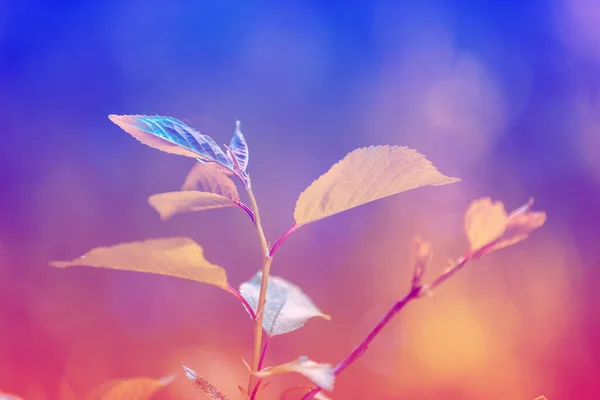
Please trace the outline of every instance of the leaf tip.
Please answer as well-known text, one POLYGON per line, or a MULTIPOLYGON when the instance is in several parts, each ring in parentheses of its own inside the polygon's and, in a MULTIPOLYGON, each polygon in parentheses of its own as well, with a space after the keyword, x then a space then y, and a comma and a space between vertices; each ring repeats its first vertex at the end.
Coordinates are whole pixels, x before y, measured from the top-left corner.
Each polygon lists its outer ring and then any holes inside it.
POLYGON ((188 367, 184 365, 183 364, 183 369, 187 378, 194 381, 197 379, 197 375, 196 375, 195 371, 188 367))
POLYGON ((321 315, 317 315, 321 318, 327 321, 330 321, 331 320, 331 316, 327 314, 319 314, 321 315))

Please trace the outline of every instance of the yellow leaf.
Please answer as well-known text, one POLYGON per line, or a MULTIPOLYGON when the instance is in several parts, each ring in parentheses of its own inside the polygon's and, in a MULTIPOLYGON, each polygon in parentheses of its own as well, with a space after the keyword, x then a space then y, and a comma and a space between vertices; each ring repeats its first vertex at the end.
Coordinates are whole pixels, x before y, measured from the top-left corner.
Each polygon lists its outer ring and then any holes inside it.
POLYGON ((191 380, 194 384, 197 389, 207 398, 211 400, 228 400, 223 393, 219 391, 216 387, 209 382, 203 377, 199 375, 193 370, 185 366, 183 366, 187 378, 191 380))
POLYGON ((236 203, 229 198, 218 194, 206 192, 192 191, 184 191, 180 192, 171 192, 156 194, 149 197, 148 202, 159 214, 163 221, 168 219, 177 214, 182 213, 207 210, 212 209, 236 206, 236 203))
POLYGON ((300 357, 293 361, 283 364, 277 366, 269 367, 255 373, 256 376, 261 377, 266 377, 279 374, 293 372, 301 374, 311 380, 315 385, 319 386, 328 391, 332 391, 334 387, 335 379, 333 368, 330 364, 317 363, 305 357, 300 357))
POLYGON ((465 230, 470 243, 470 249, 474 252, 489 244, 502 236, 506 229, 508 221, 508 217, 502 202, 494 202, 488 197, 472 201, 465 214, 465 230))
POLYGON ((421 154, 416 151, 406 147, 392 146, 372 146, 367 148, 361 148, 353 151, 335 165, 327 172, 311 184, 298 198, 294 213, 295 222, 300 226, 341 212, 375 200, 416 188, 429 185, 434 186, 452 183, 461 181, 459 179, 448 177, 442 174, 421 154))
POLYGON ((159 214, 162 220, 166 220, 177 214, 181 213, 199 211, 219 208, 236 206, 240 199, 234 182, 222 172, 211 167, 207 164, 200 163, 196 163, 187 176, 180 192, 172 192, 156 194, 149 197, 148 202, 159 214))
POLYGON ((183 185, 181 189, 183 191, 193 191, 197 190, 202 191, 216 193, 229 198, 234 201, 239 201, 239 196, 235 184, 229 177, 219 170, 213 168, 208 164, 204 164, 199 162, 194 164, 194 165, 186 177, 183 185))
POLYGON ((62 268, 73 266, 87 266, 158 274, 176 277, 211 284, 223 288, 228 288, 226 274, 224 269, 207 261, 204 257, 202 248, 189 238, 166 238, 119 244, 109 247, 97 247, 79 258, 69 261, 54 261, 49 264, 55 267, 62 268))
POLYGON ((93 390, 86 396, 86 400, 146 400, 151 398, 153 394, 163 387, 167 385, 173 381, 173 376, 161 379, 143 378, 137 378, 107 382, 93 390))

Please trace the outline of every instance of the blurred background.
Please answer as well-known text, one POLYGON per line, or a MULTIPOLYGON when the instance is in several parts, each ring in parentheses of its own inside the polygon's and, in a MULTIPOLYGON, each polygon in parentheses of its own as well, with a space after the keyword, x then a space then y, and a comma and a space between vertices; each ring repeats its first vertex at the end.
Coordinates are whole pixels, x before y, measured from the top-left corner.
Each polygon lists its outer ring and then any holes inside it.
MULTIPOLYGON (((388 307, 409 288, 411 238, 416 233, 435 244, 431 276, 466 250, 462 214, 471 200, 485 195, 504 202, 510 211, 534 196, 536 209, 548 211, 548 224, 524 242, 478 260, 437 291, 436 297, 411 304, 372 344, 365 356, 338 378, 333 399, 532 399, 543 394, 550 400, 600 398, 597 374, 600 356, 599 290, 600 180, 600 7, 595 0, 515 1, 350 1, 346 2, 136 1, 131 0, 98 2, 7 0, 0 1, 0 273, 0 390, 21 395, 26 400, 64 399, 70 391, 80 398, 92 388, 110 379, 177 374, 177 380, 155 398, 192 400, 201 396, 182 376, 181 363, 193 368, 236 400, 238 384, 247 382, 241 358, 251 359, 252 326, 247 314, 232 297, 214 287, 172 278, 91 268, 53 269, 48 261, 73 259, 94 247, 150 238, 188 235, 204 247, 208 260, 225 267, 233 287, 250 278, 261 267, 258 239, 244 212, 227 209, 177 216, 164 224, 146 201, 150 194, 178 189, 194 161, 143 146, 108 120, 108 113, 173 115, 226 144, 239 117, 251 150, 250 171, 269 239, 274 240, 291 225, 295 199, 308 184, 353 149, 372 144, 408 145, 426 155, 445 174, 462 178, 461 184, 411 191, 311 224, 292 235, 278 253, 271 272, 298 284, 332 320, 312 320, 303 329, 273 340, 268 362, 273 365, 305 354, 316 361, 337 363, 362 339, 388 307)), ((292 376, 272 382, 264 397, 275 398, 285 385, 305 382, 292 376)))

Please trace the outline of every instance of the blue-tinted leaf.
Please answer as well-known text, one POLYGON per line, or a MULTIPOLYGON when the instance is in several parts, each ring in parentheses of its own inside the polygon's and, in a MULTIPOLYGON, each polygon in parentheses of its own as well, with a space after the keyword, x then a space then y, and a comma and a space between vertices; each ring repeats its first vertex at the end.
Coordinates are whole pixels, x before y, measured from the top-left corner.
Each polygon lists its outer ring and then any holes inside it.
POLYGON ((213 162, 221 165, 229 169, 234 169, 231 161, 212 138, 197 131, 180 121, 172 117, 132 115, 110 115, 109 119, 142 143, 154 148, 170 153, 196 158, 202 162, 213 162))
MULTIPOLYGON (((314 317, 319 317, 328 320, 331 318, 322 312, 306 294, 297 286, 282 278, 275 276, 269 276, 267 287, 266 299, 263 312, 263 329, 270 336, 275 336, 291 332, 300 328, 310 319, 314 317)), ((262 273, 260 270, 252 279, 240 285, 240 293, 246 300, 255 312, 256 312, 262 278, 262 273)))
POLYGON ((240 121, 236 121, 236 127, 232 138, 230 142, 229 146, 234 155, 241 170, 245 172, 249 161, 249 152, 246 141, 241 131, 240 126, 240 121))
POLYGON ((192 381, 197 389, 207 398, 211 400, 227 400, 226 396, 213 385, 203 377, 199 375, 193 370, 185 366, 183 366, 185 373, 187 378, 192 381))

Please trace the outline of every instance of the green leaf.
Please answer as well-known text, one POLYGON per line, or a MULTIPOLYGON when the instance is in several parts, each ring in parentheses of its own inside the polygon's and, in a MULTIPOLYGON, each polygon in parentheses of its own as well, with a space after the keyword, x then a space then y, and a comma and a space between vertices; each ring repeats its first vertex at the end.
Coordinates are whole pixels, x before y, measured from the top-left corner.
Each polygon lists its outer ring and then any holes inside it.
POLYGON ((129 271, 143 272, 171 276, 211 284, 226 289, 228 286, 226 274, 223 268, 211 263, 204 258, 203 249, 192 240, 187 238, 166 238, 119 244, 109 247, 99 247, 92 250, 80 257, 70 261, 54 261, 49 264, 55 267, 60 268, 75 266, 87 266, 129 271))
POLYGON ((317 363, 305 357, 299 357, 298 359, 281 365, 265 368, 254 374, 259 377, 267 377, 279 374, 293 372, 301 374, 308 378, 316 385, 328 391, 332 391, 334 387, 335 377, 333 367, 329 364, 325 364, 317 363))
POLYGON ((227 400, 226 396, 221 392, 213 385, 209 382, 203 377, 198 375, 195 371, 185 366, 183 366, 185 373, 187 378, 193 382, 195 386, 204 396, 210 400, 227 400))
MULTIPOLYGON (((275 336, 291 332, 300 328, 310 319, 314 317, 319 317, 327 320, 331 317, 323 313, 313 302, 309 297, 305 295, 299 287, 282 278, 274 276, 269 276, 267 287, 266 300, 263 313, 263 329, 270 336, 275 336)), ((262 277, 262 272, 258 272, 252 279, 240 285, 240 293, 246 300, 255 312, 257 307, 262 277)))
POLYGON ((86 400, 148 400, 159 390, 172 382, 174 378, 173 375, 162 379, 156 379, 143 377, 123 380, 117 380, 108 382, 100 386, 93 390, 86 396, 86 400))
POLYGON ((382 198, 427 185, 435 186, 458 182, 460 179, 448 177, 442 174, 422 155, 416 151, 406 147, 392 146, 373 146, 366 148, 361 148, 353 151, 310 185, 298 198, 294 213, 294 217, 297 225, 303 225, 382 198))

